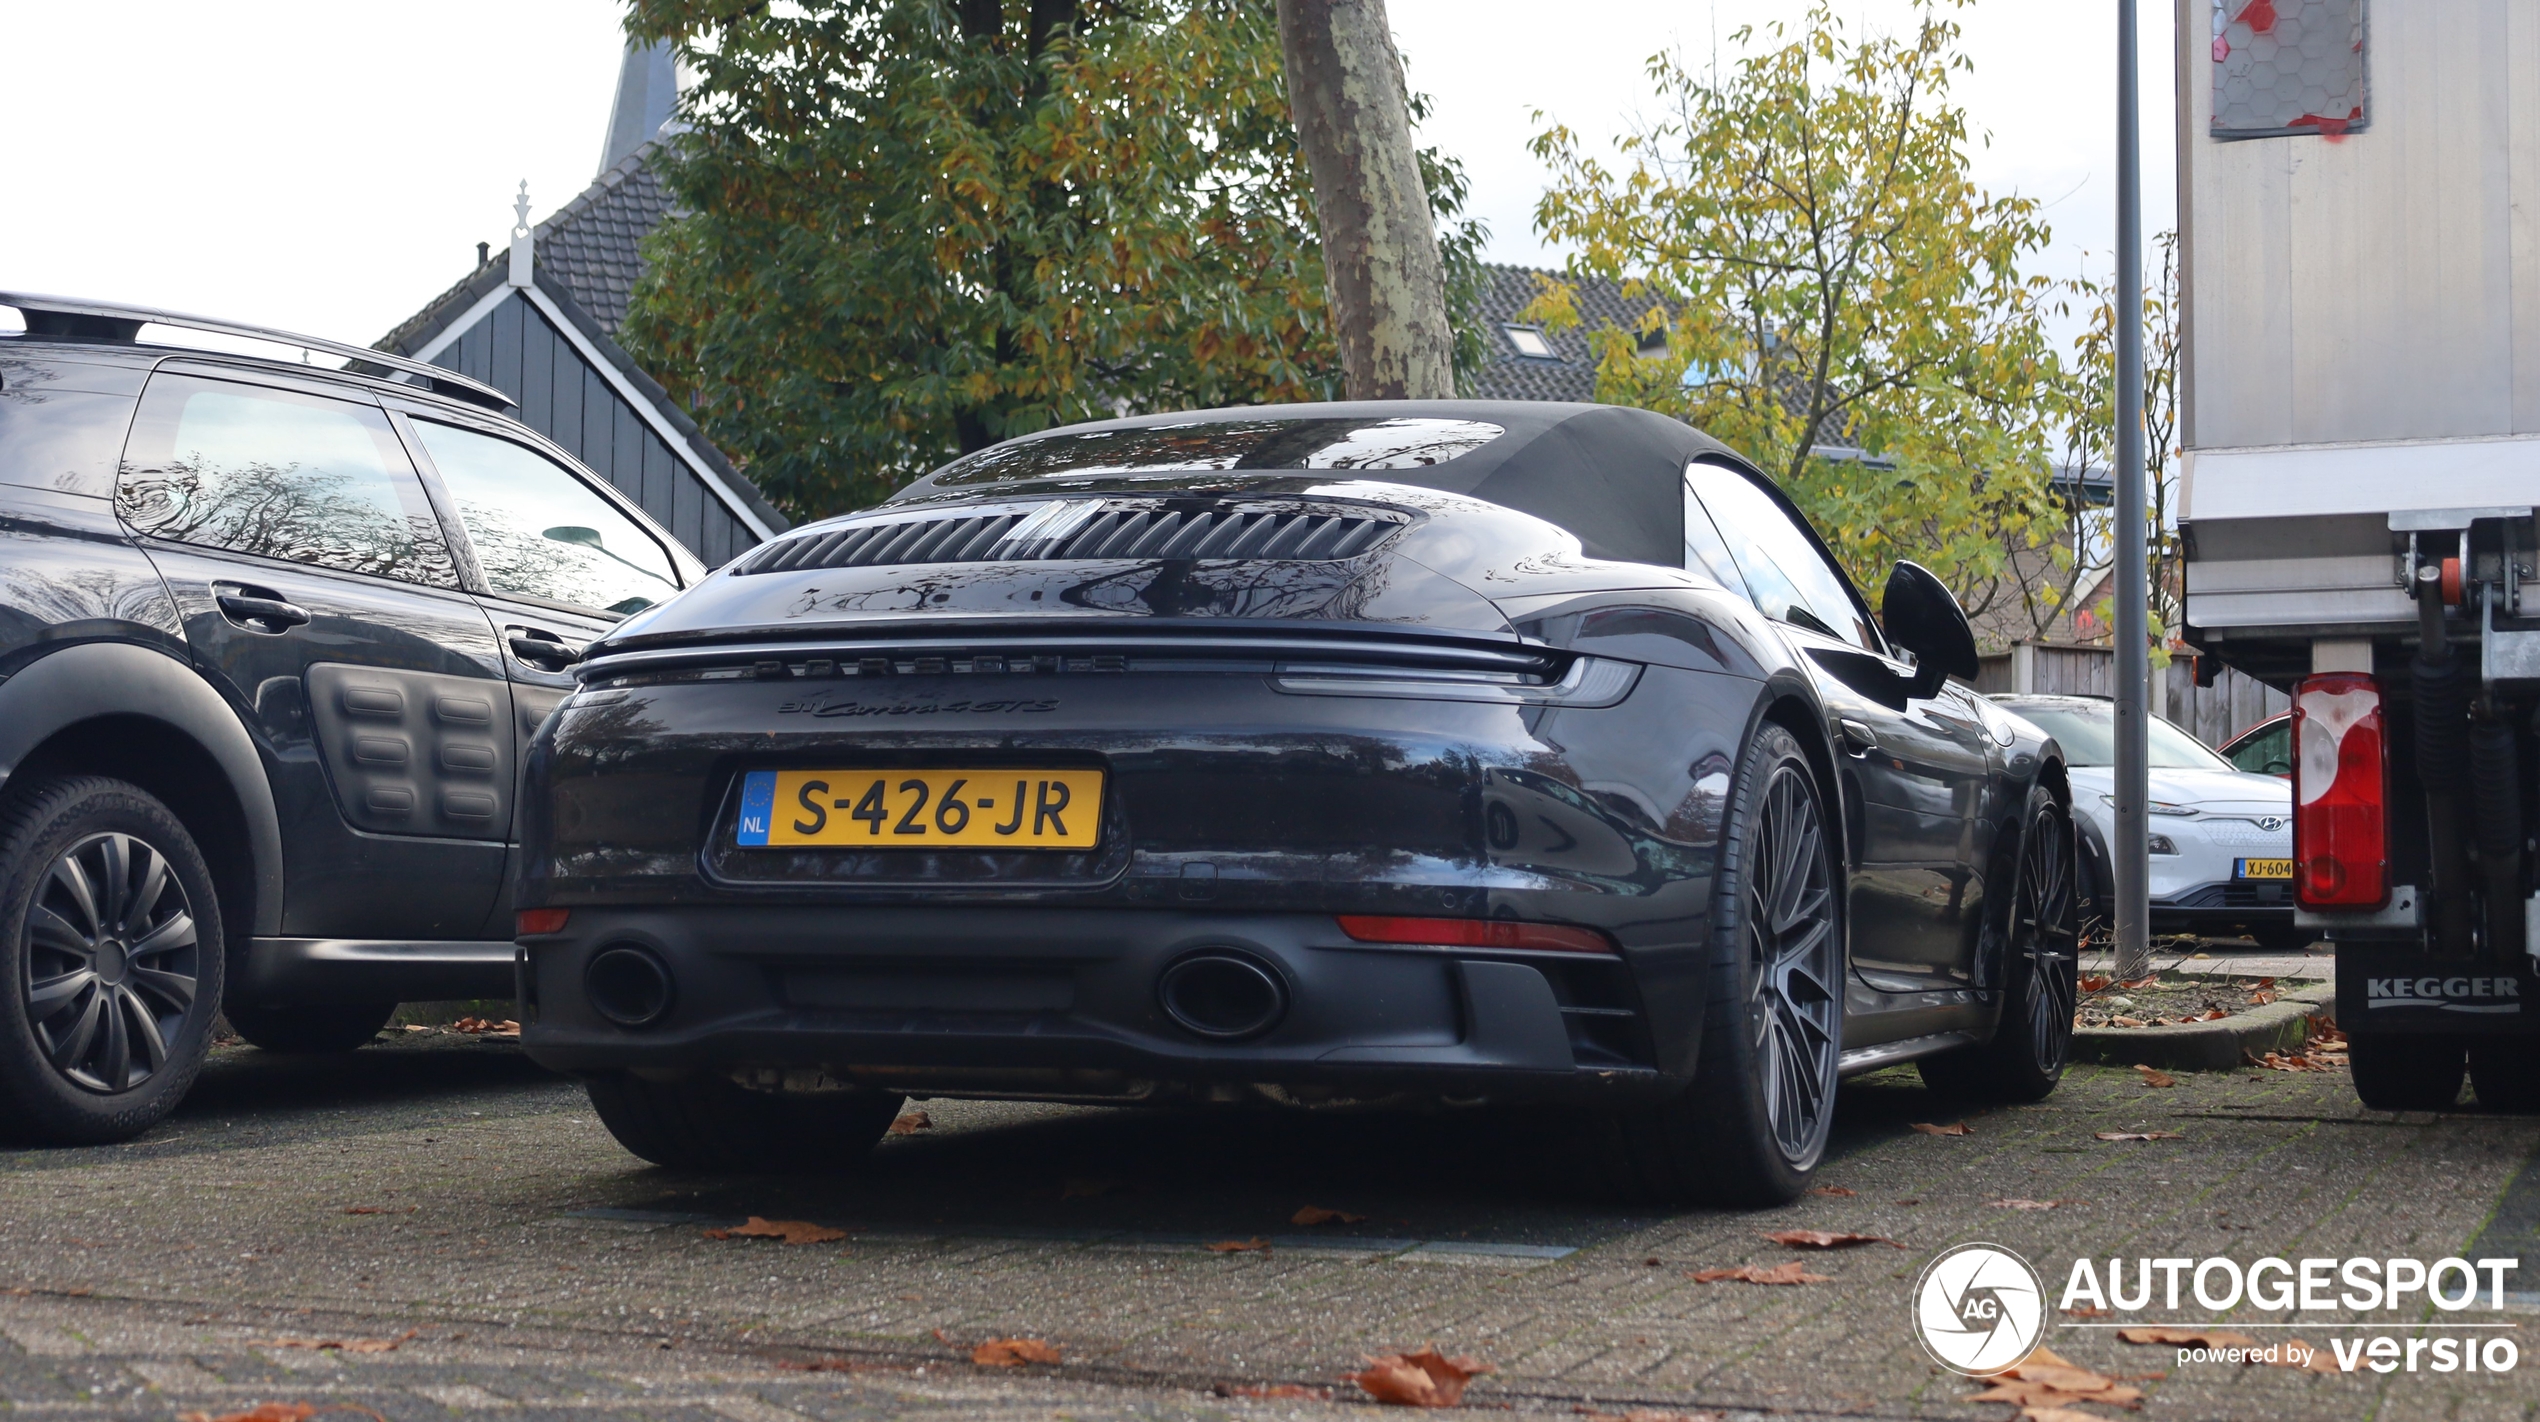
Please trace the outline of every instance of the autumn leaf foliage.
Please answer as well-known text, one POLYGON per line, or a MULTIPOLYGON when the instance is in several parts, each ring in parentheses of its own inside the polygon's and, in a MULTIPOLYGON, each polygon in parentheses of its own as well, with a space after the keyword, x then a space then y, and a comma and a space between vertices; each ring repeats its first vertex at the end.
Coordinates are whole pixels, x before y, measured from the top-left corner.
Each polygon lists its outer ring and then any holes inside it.
MULTIPOLYGON (((777 7, 729 0, 637 0, 628 28, 642 39, 667 39, 696 78, 681 101, 686 130, 655 160, 681 210, 653 233, 625 332, 631 349, 783 510, 800 519, 867 505, 957 453, 1061 423, 1131 412, 1331 397, 1338 381, 1310 183, 1296 148, 1271 5, 1253 0, 971 0, 813 0, 777 7)), ((1451 286, 1478 289, 1478 228, 1441 224, 1451 286)), ((1464 191, 1453 163, 1422 154, 1433 210, 1451 214, 1464 191)))
MULTIPOLYGON (((2050 480, 2061 363, 2043 322, 2061 289, 2021 270, 2050 240, 2036 200, 1981 191, 1969 177, 1970 129, 1948 86, 1967 66, 1948 0, 1919 0, 1904 34, 1849 33, 1833 5, 1820 0, 1792 18, 1736 30, 1717 65, 1660 53, 1646 64, 1657 121, 1617 139, 1618 163, 1566 126, 1548 126, 1531 145, 1553 172, 1534 224, 1545 239, 1574 249, 1568 275, 1617 282, 1637 324, 1595 329, 1596 399, 1675 413, 1740 451, 1775 478, 1811 518, 1858 583, 1875 588, 1900 557, 1929 565, 1976 617, 2022 592, 2011 550, 2048 560, 2063 525, 2050 480)), ((1580 322, 1574 285, 1553 282, 1528 313, 1557 328, 1580 322)))
POLYGON ((1472 1378, 1495 1371, 1493 1367, 1472 1357, 1447 1358, 1432 1345, 1416 1353, 1392 1355, 1370 1359, 1362 1371, 1344 1376, 1380 1403, 1422 1407, 1454 1407, 1460 1405, 1466 1387, 1472 1378))

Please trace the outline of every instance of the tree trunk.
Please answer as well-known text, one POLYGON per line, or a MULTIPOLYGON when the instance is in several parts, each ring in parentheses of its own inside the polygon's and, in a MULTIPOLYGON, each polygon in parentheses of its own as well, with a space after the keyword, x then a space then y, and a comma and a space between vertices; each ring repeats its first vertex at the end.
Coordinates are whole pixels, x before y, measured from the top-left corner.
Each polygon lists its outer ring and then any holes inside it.
POLYGON ((1333 327, 1342 362, 1346 396, 1352 399, 1450 398, 1454 395, 1451 333, 1435 231, 1414 148, 1401 63, 1392 43, 1383 0, 1278 0, 1277 9, 1289 97, 1318 215, 1333 327))

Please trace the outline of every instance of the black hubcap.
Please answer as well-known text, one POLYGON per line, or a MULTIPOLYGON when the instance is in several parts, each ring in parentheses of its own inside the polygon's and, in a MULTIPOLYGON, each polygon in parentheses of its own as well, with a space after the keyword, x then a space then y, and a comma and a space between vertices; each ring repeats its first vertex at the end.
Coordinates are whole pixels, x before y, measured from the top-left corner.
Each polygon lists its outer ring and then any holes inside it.
POLYGON ((66 1079, 87 1090, 110 1093, 134 1089, 165 1066, 170 1042, 194 1008, 199 965, 196 927, 185 891, 161 854, 141 840, 117 832, 84 839, 53 862, 29 910, 26 932, 24 1001, 39 1049, 66 1079))
POLYGON ((1804 1167, 1822 1148, 1830 1121, 1838 1048, 1840 948, 1820 819, 1804 773, 1788 764, 1779 768, 1765 791, 1748 877, 1746 913, 1748 1021, 1773 1133, 1786 1160, 1804 1167))
POLYGON ((2066 1065, 2077 1004, 2077 901, 2073 889, 2073 841, 2067 821, 2053 809, 2042 809, 2030 825, 2029 846, 2022 867, 2013 921, 2018 940, 2012 948, 2027 963, 2025 1005, 2035 1063, 2041 1071, 2053 1072, 2066 1065))

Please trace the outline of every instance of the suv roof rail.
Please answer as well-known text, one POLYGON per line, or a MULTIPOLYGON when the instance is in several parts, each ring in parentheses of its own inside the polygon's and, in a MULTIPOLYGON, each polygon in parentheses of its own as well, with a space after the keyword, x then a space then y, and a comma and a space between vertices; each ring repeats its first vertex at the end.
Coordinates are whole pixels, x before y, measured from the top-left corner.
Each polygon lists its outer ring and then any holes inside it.
POLYGON ((99 341, 134 341, 143 325, 150 324, 285 345, 345 358, 358 374, 371 374, 360 366, 417 378, 429 390, 498 411, 513 408, 518 402, 500 389, 438 366, 381 351, 280 330, 126 304, 0 291, 0 305, 14 307, 25 316, 29 334, 99 341))

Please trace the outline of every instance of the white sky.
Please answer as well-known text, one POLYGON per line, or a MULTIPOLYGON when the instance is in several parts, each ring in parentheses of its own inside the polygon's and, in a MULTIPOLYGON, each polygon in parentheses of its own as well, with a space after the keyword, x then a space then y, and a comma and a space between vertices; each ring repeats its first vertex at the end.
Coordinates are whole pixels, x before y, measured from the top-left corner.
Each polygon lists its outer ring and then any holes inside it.
MULTIPOLYGON (((505 242, 514 187, 526 177, 537 219, 587 185, 596 166, 619 56, 618 0, 182 0, 118 0, 111 4, 0 7, 0 52, 19 57, 0 93, 0 130, 12 134, 0 211, 0 288, 128 300, 369 343, 471 269, 477 241, 505 242)), ((1800 0, 1391 0, 1391 15, 1415 85, 1437 101, 1423 136, 1464 159, 1497 261, 1557 264, 1530 229, 1543 174, 1525 147, 1538 107, 1591 139, 1627 130, 1650 95, 1642 70, 1650 53, 1681 45, 1699 60, 1741 23, 1800 15, 1800 0)), ((2046 199, 2058 241, 2040 271, 2105 275, 2113 225, 2113 0, 1983 0, 1960 14, 1976 69, 1957 92, 1991 142, 1975 159, 1979 183, 2046 199)), ((2143 0, 2146 232, 2168 225, 2173 204, 2169 5, 2143 0)), ((1837 10, 1858 23, 1902 28, 1910 12, 1903 0, 1846 0, 1837 10)))

